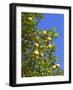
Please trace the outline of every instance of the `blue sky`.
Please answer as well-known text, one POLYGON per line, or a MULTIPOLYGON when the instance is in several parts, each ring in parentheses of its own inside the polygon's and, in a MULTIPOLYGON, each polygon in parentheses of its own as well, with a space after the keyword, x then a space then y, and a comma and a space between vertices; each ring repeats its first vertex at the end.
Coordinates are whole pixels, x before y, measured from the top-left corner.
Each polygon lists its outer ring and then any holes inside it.
POLYGON ((56 28, 56 30, 59 34, 59 37, 55 40, 57 45, 57 49, 56 54, 59 59, 60 57, 60 62, 58 62, 61 66, 62 70, 64 67, 64 15, 62 14, 49 14, 45 13, 44 15, 43 13, 44 19, 40 20, 39 25, 38 23, 38 28, 41 29, 45 29, 46 30, 56 28))

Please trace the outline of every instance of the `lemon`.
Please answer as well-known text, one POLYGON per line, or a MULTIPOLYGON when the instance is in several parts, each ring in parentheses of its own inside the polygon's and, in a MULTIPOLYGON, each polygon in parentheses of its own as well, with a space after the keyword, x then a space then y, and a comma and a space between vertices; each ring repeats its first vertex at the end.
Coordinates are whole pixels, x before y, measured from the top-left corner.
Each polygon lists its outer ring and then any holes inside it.
POLYGON ((39 59, 38 55, 37 57, 36 55, 36 59, 39 59))
POLYGON ((34 44, 36 45, 34 46, 39 47, 39 44, 37 43, 34 44))
MULTIPOLYGON (((39 39, 39 37, 35 37, 36 41, 40 40, 39 39)), ((35 31, 35 33, 36 33, 36 32, 35 31)))
POLYGON ((29 21, 30 20, 34 19, 32 17, 28 17, 29 21))
POLYGON ((59 68, 60 68, 60 64, 56 64, 56 67, 59 68))
POLYGON ((47 32, 48 31, 43 31, 43 34, 46 34, 47 32))
POLYGON ((50 44, 45 47, 49 48, 52 48, 52 45, 50 44))
POLYGON ((33 33, 36 34, 36 32, 33 33))
POLYGON ((39 59, 38 55, 37 57, 38 54, 33 54, 32 57, 36 59, 39 59))
POLYGON ((38 40, 39 40, 39 37, 35 38, 38 40))
POLYGON ((34 50, 34 53, 35 55, 39 55, 39 53, 37 49, 35 52, 34 50))
POLYGON ((52 48, 52 45, 51 44, 47 45, 50 47, 48 48, 52 48))
POLYGON ((51 37, 47 37, 47 40, 51 41, 53 39, 51 37))
POLYGON ((52 68, 55 69, 56 69, 56 65, 53 65, 52 68))
POLYGON ((47 40, 46 38, 45 42, 49 41, 47 40))

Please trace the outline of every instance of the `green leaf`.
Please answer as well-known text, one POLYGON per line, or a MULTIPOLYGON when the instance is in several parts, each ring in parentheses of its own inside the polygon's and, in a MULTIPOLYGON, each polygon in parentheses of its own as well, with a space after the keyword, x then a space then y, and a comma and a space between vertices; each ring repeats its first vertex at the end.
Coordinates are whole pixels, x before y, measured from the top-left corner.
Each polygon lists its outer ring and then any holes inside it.
POLYGON ((55 38, 57 38, 59 34, 57 31, 54 35, 55 38))

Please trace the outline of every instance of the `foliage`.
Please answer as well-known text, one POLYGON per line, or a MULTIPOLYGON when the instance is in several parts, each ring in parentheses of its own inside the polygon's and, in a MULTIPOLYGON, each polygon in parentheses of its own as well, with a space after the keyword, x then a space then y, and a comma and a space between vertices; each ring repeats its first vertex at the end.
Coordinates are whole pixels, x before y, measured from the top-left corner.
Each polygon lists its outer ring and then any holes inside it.
POLYGON ((60 64, 57 64, 55 63, 60 61, 56 55, 55 53, 56 51, 56 46, 55 39, 58 38, 58 31, 57 33, 55 28, 51 30, 40 30, 37 28, 38 26, 39 21, 42 19, 44 19, 44 16, 42 14, 38 13, 23 13, 21 14, 22 16, 21 15, 22 19, 21 21, 22 27, 22 42, 21 40, 22 46, 22 61, 21 65, 22 63, 21 72, 22 72, 21 75, 23 77, 41 76, 48 76, 63 75, 63 71, 60 67, 60 64))

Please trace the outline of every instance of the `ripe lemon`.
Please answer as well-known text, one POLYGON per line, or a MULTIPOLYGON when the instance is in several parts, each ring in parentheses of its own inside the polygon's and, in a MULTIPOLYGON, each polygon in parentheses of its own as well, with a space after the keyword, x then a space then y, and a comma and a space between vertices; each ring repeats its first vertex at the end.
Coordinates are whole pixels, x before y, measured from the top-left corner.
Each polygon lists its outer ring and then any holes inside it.
POLYGON ((29 21, 30 20, 34 19, 32 17, 28 17, 29 21))
POLYGON ((36 32, 33 33, 36 34, 36 32))
POLYGON ((56 67, 59 68, 60 68, 60 64, 56 64, 56 67))
POLYGON ((52 48, 52 45, 51 44, 47 45, 50 47, 48 48, 52 48))
POLYGON ((53 65, 52 68, 55 69, 56 69, 56 65, 53 65))
POLYGON ((39 59, 38 55, 37 57, 36 55, 36 59, 39 59))
POLYGON ((36 37, 37 40, 39 40, 39 37, 36 37))
POLYGON ((53 39, 51 37, 47 37, 47 40, 51 41, 53 39))
POLYGON ((37 49, 35 52, 34 50, 34 53, 35 55, 39 55, 39 53, 37 49))
POLYGON ((36 45, 34 46, 39 47, 39 44, 37 43, 34 44, 36 45))
POLYGON ((48 31, 43 31, 43 34, 46 34, 47 32, 48 31))
POLYGON ((46 42, 48 41, 46 40, 45 40, 46 42))
POLYGON ((52 48, 52 45, 50 44, 45 47, 49 48, 52 48))

